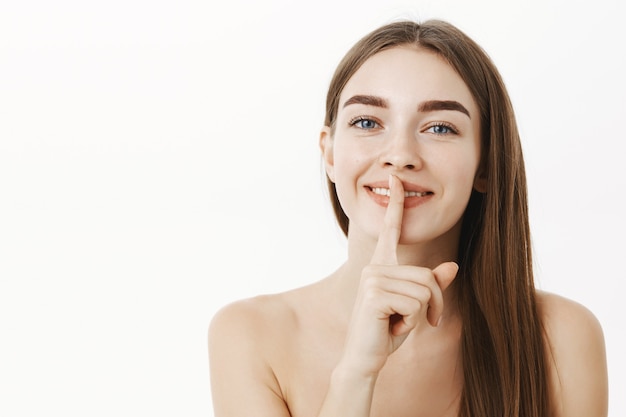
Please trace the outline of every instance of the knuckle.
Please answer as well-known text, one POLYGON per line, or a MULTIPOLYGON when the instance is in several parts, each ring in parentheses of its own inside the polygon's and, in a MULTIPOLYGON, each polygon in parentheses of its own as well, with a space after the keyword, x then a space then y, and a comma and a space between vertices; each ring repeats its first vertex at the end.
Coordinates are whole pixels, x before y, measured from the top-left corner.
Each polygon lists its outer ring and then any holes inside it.
POLYGON ((363 301, 368 304, 374 304, 380 300, 382 295, 382 290, 376 286, 368 286, 368 287, 364 289, 363 296, 363 301))
POLYGON ((428 275, 428 277, 429 285, 433 287, 438 287, 439 285, 435 274, 431 271, 430 272, 428 275))
POLYGON ((417 325, 418 321, 418 316, 415 314, 412 314, 408 315, 404 315, 402 319, 405 324, 410 328, 413 328, 417 325))
POLYGON ((378 268, 376 265, 370 264, 366 266, 365 266, 362 271, 362 276, 363 278, 367 278, 378 274, 378 268))
POLYGON ((370 274, 365 274, 361 277, 361 281, 360 286, 363 291, 379 291, 382 286, 382 282, 384 278, 377 274, 372 273, 370 274))
POLYGON ((364 273, 361 280, 361 284, 365 289, 370 288, 375 288, 380 286, 382 278, 381 278, 380 274, 379 274, 374 271, 368 271, 368 273, 364 273))
POLYGON ((418 315, 422 308, 424 304, 421 300, 411 298, 413 299, 408 300, 403 303, 402 310, 403 315, 410 316, 414 315, 418 315))
POLYGON ((427 301, 431 299, 433 294, 432 290, 428 287, 424 286, 422 288, 422 296, 421 298, 427 301))

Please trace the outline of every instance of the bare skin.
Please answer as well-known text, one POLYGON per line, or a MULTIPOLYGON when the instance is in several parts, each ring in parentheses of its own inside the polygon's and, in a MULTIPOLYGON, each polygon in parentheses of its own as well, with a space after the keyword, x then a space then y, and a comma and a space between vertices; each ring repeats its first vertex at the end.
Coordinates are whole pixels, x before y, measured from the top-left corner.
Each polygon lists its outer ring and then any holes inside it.
MULTIPOLYGON (((209 341, 211 380, 215 417, 339 417, 457 417, 463 380, 459 348, 461 322, 450 286, 458 272, 455 261, 462 214, 472 188, 480 191, 478 110, 464 82, 443 60, 431 53, 413 48, 396 47, 372 56, 350 79, 342 93, 336 131, 324 127, 320 142, 328 176, 334 181, 350 223, 347 261, 333 274, 315 284, 281 294, 257 297, 227 305, 212 320, 209 341), (432 108, 437 99, 459 103, 464 111, 432 108), (381 177, 389 175, 388 184, 381 177)), ((607 415, 607 379, 605 349, 601 328, 592 314, 579 304, 550 294, 538 293, 539 307, 552 357, 550 378, 555 417, 603 417, 607 415)))
MULTIPOLYGON (((216 417, 260 416, 285 417, 317 417, 328 392, 333 371, 340 361, 348 318, 347 314, 341 315, 340 308, 326 301, 332 299, 332 277, 319 283, 284 294, 260 297, 235 303, 223 309, 212 323, 210 343, 213 401, 216 417)), ((540 292, 539 297, 554 359, 551 364, 553 401, 556 405, 555 417, 607 416, 606 360, 602 331, 594 316, 578 303, 550 294, 540 292)), ((405 342, 406 346, 392 354, 378 377, 372 397, 370 416, 456 416, 462 380, 458 368, 458 340, 459 324, 443 321, 441 327, 428 331, 434 336, 429 339, 429 351, 412 352, 411 345, 419 344, 419 340, 410 338, 405 342)), ((355 404, 346 398, 348 408, 355 404)))
POLYGON ((433 271, 422 268, 425 284, 434 295, 416 294, 415 299, 424 298, 423 305, 408 306, 401 320, 395 318, 402 309, 403 300, 399 301, 394 309, 385 311, 387 304, 377 282, 378 272, 387 268, 398 269, 397 250, 402 219, 404 193, 401 183, 395 178, 395 188, 371 263, 361 279, 361 287, 354 298, 354 291, 346 288, 347 280, 344 269, 313 285, 278 295, 260 297, 230 305, 221 311, 213 322, 211 331, 212 375, 216 416, 262 415, 275 416, 359 415, 384 416, 456 416, 462 383, 459 354, 460 321, 451 308, 444 314, 444 297, 440 288, 446 288, 454 278, 458 267, 453 263, 444 263, 433 271), (379 308, 380 331, 386 338, 376 337, 369 343, 363 339, 371 334, 372 321, 362 323, 366 330, 360 329, 359 317, 370 316, 359 309, 379 308), (333 379, 338 381, 338 389, 332 390, 329 385, 333 379), (368 354, 359 354, 365 344, 370 348, 368 354), (344 383, 344 377, 356 377, 354 382, 344 383), (349 389, 349 402, 343 395, 343 388, 349 389), (347 296, 343 303, 338 298, 338 293, 347 296), (353 312, 346 305, 355 305, 353 312), (436 327, 441 315, 445 316, 436 327))
MULTIPOLYGON (((402 339, 400 347, 391 344, 382 365, 369 376, 351 374, 350 342, 348 327, 355 314, 349 311, 337 296, 343 292, 345 279, 341 270, 313 285, 278 295, 264 296, 232 304, 222 309, 212 322, 210 342, 212 387, 216 417, 255 416, 279 416, 308 417, 328 415, 396 416, 457 416, 462 380, 459 356, 460 321, 454 312, 446 313, 438 326, 431 326, 438 317, 425 318, 426 312, 420 312, 429 324, 416 331, 413 326, 407 335, 401 324, 389 327, 391 314, 385 320, 390 340, 402 339)), ((553 359, 551 365, 553 401, 556 405, 555 416, 582 417, 607 415, 606 361, 602 332, 594 316, 579 304, 554 295, 539 293, 539 300, 553 359)), ((381 262, 394 262, 393 247, 397 245, 397 223, 402 206, 396 204, 397 211, 388 210, 387 222, 373 258, 381 262)), ((456 269, 445 263, 441 268, 450 270, 439 280, 444 288, 456 269)))

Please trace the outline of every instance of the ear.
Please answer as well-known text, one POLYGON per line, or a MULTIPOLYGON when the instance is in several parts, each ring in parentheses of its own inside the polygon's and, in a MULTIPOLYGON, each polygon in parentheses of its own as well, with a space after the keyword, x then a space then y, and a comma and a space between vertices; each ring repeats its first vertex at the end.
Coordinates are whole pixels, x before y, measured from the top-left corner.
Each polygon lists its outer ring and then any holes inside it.
POLYGON ((484 173, 484 169, 479 169, 475 177, 473 186, 476 191, 483 194, 487 192, 487 179, 484 173))
POLYGON ((334 173, 334 160, 333 143, 333 139, 330 127, 324 126, 320 133, 319 144, 325 166, 325 170, 328 177, 333 183, 335 182, 334 173))

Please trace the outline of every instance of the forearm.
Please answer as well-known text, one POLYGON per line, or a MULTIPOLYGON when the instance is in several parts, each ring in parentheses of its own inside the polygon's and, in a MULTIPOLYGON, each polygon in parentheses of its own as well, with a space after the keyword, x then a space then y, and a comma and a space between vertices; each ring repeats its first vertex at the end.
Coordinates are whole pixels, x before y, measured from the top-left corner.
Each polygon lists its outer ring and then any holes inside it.
POLYGON ((328 391, 318 417, 369 417, 377 375, 362 375, 351 371, 339 365, 332 373, 328 391))

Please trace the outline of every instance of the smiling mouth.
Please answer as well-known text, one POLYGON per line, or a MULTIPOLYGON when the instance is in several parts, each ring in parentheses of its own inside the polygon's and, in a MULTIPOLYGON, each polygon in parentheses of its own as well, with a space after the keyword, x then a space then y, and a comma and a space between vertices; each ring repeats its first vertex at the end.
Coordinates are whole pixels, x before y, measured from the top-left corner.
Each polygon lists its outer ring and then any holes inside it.
MULTIPOLYGON (((390 196, 390 192, 389 188, 375 187, 366 187, 368 188, 375 194, 389 197, 390 196)), ((422 197, 433 194, 433 193, 429 191, 423 192, 410 191, 406 191, 404 192, 404 196, 405 198, 412 197, 422 197)))

